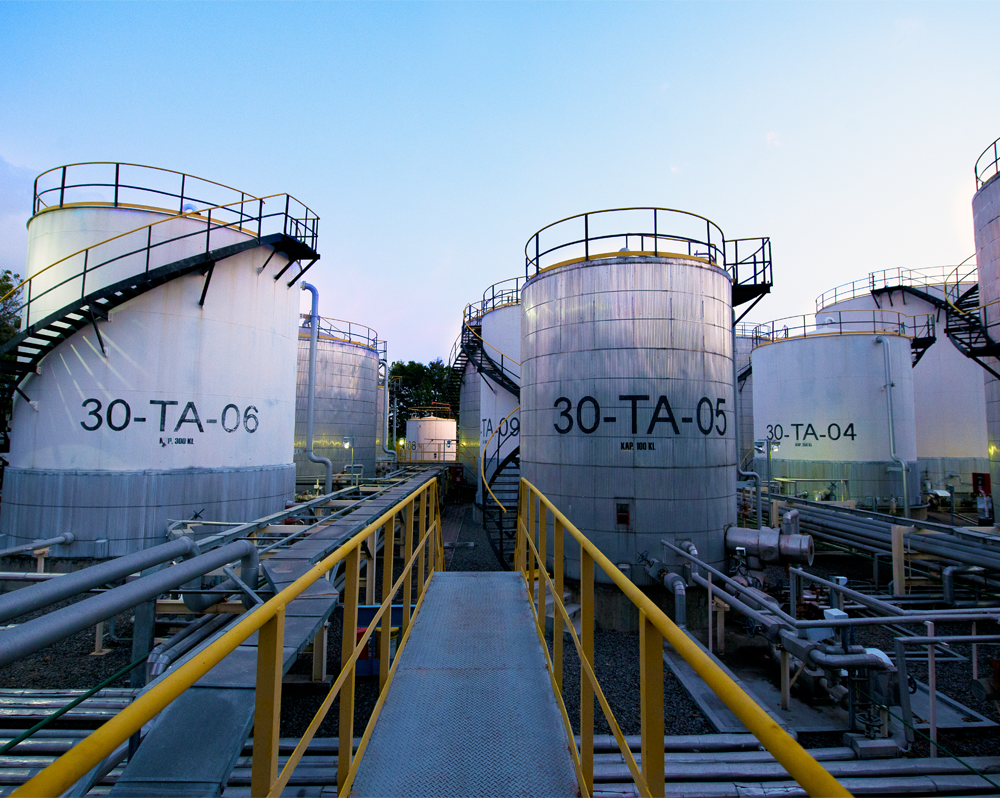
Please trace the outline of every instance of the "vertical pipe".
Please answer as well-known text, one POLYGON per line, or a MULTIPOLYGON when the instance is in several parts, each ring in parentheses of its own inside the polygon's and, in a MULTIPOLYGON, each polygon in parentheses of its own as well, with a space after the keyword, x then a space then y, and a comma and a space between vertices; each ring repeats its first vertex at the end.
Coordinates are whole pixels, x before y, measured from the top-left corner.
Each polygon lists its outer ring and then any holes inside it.
POLYGON ((328 458, 316 456, 313 451, 316 359, 319 321, 318 304, 318 290, 312 285, 303 281, 302 290, 311 292, 312 297, 310 319, 310 339, 308 385, 307 424, 307 448, 306 455, 309 461, 326 465, 325 494, 330 494, 332 490, 332 476, 333 468, 332 463, 328 458))
POLYGON ((904 509, 905 518, 910 518, 910 506, 908 488, 908 468, 906 462, 897 455, 895 446, 892 390, 893 385, 891 367, 891 359, 888 340, 881 336, 877 336, 875 342, 884 345, 884 357, 886 377, 886 384, 888 415, 888 426, 890 450, 890 458, 900 466, 902 478, 904 509))
POLYGON ((708 650, 710 655, 713 654, 713 593, 713 577, 710 571, 707 578, 708 583, 707 592, 708 618, 708 650))
MULTIPOLYGON (((384 417, 382 422, 383 430, 383 435, 382 450, 387 455, 392 456, 393 460, 398 464, 398 455, 395 451, 395 439, 393 439, 394 448, 391 450, 387 447, 388 433, 389 428, 388 424, 389 412, 389 367, 387 359, 379 361, 384 369, 385 378, 383 390, 384 392, 384 404, 383 402, 384 417)), ((394 437, 395 435, 395 419, 394 421, 394 437)))

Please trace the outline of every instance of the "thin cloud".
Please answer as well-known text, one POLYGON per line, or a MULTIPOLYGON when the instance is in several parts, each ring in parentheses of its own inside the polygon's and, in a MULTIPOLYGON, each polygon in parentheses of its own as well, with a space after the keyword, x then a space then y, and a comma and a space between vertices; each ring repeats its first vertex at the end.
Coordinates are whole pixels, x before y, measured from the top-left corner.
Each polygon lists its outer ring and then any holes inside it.
POLYGON ((776 147, 783 147, 783 143, 778 136, 777 132, 773 131, 769 131, 766 135, 766 141, 769 146, 776 147))

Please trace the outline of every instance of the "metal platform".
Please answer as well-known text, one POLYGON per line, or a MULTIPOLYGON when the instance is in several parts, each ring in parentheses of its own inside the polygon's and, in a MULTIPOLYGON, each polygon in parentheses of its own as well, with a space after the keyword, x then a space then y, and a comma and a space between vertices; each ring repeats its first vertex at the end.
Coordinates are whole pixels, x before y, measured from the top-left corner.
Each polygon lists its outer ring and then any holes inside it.
POLYGON ((353 783, 352 797, 574 797, 580 794, 566 734, 551 685, 524 583, 515 573, 439 573, 435 573, 400 659, 384 706, 353 783))

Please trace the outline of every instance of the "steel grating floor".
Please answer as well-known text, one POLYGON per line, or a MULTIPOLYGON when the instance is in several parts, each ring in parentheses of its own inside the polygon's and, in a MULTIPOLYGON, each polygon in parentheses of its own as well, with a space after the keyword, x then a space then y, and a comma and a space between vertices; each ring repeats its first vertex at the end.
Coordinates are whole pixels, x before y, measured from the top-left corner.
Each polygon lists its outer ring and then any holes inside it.
POLYGON ((402 652, 393 682, 354 782, 351 795, 359 797, 573 797, 580 793, 566 734, 550 682, 524 582, 514 573, 438 573, 434 575, 406 646, 402 652))

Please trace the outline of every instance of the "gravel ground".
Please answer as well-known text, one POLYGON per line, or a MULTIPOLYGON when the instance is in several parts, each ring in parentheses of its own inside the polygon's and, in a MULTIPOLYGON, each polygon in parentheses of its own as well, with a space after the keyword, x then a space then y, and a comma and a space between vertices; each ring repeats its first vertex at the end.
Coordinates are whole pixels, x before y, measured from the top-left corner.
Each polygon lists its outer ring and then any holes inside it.
MULTIPOLYGON (((108 655, 92 657, 93 627, 41 651, 31 658, 0 669, 0 686, 15 688, 90 688, 130 662, 132 642, 116 643, 107 638, 108 655)), ((640 734, 638 675, 638 638, 636 634, 599 630, 595 632, 596 672, 622 731, 627 735, 640 734)), ((461 525, 449 568, 453 571, 493 571, 501 569, 480 525, 473 522, 471 506, 445 506, 444 523, 461 525)), ((669 671, 664 680, 666 729, 668 734, 696 734, 713 732, 711 725, 669 671)), ((301 736, 325 695, 325 689, 309 684, 285 684, 282 703, 281 736, 301 736)), ((998 708, 976 699, 968 689, 972 671, 968 661, 938 662, 938 689, 990 719, 1000 722, 998 708)), ((960 756, 1000 754, 1000 730, 978 731, 939 735, 941 748, 960 756)), ((579 667, 572 641, 564 640, 564 701, 575 730, 579 719, 579 667)), ((820 557, 812 570, 818 575, 847 574, 854 589, 871 584, 870 561, 853 567, 841 557, 820 557)), ((355 736, 360 736, 378 698, 378 678, 356 678, 355 713, 355 736)), ((894 655, 893 633, 881 628, 871 628, 858 635, 858 643, 876 647, 894 655)), ((340 662, 341 623, 336 613, 329 624, 328 669, 334 673, 340 662)), ((841 746, 841 734, 807 734, 799 738, 806 747, 841 746)), ((1000 654, 1000 646, 979 646, 979 675, 990 675, 990 657, 1000 654)), ((318 736, 335 736, 340 706, 336 701, 319 730, 318 736)), ((131 636, 131 619, 125 613, 116 619, 116 633, 123 638, 131 636)), ((909 661, 914 678, 927 682, 927 662, 909 661)), ((300 657, 290 672, 307 675, 311 670, 311 655, 300 657)), ((937 633, 969 633, 968 625, 938 626, 937 633)), ((610 733, 599 707, 594 709, 597 733, 610 733)), ((927 755, 927 745, 919 735, 911 756, 927 755)), ((997 634, 999 628, 980 625, 978 633, 997 634)), ((955 646, 959 654, 971 656, 971 646, 955 646)), ((731 647, 732 658, 738 663, 740 650, 731 647)), ((377 596, 381 596, 381 575, 376 580, 377 596)), ((112 685, 127 686, 127 677, 112 685)), ((20 623, 38 614, 32 614, 15 621, 20 623)), ((738 672, 740 664, 731 662, 730 667, 738 672)))

